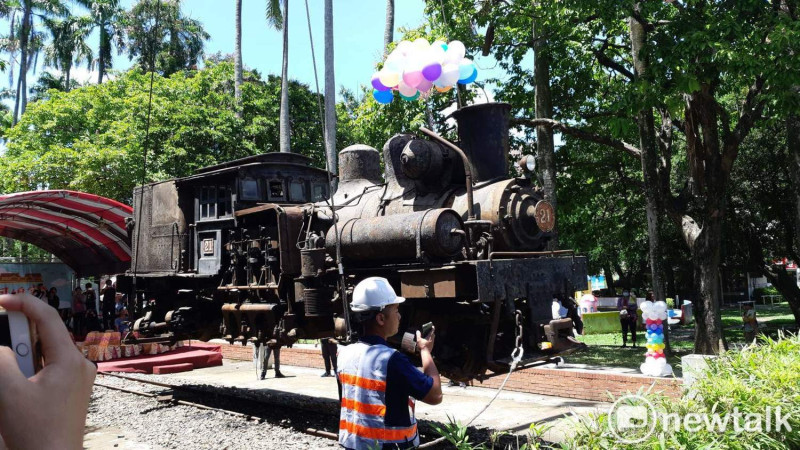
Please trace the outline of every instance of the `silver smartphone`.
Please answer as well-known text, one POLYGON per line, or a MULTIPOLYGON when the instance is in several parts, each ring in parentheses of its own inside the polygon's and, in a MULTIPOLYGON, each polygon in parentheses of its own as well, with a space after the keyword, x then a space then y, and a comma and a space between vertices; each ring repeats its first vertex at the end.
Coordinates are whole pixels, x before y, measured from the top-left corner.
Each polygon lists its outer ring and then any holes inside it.
POLYGON ((0 345, 6 346, 12 349, 16 357, 19 368, 26 377, 32 377, 36 372, 37 366, 35 357, 37 351, 35 339, 31 327, 27 318, 23 313, 7 311, 0 307, 0 345))

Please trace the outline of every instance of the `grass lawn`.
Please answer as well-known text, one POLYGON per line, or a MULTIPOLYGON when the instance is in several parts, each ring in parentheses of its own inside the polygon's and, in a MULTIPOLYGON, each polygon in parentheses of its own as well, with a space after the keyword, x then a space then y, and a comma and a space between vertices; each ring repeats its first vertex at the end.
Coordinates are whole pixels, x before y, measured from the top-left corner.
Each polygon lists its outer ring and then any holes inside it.
MULTIPOLYGON (((640 330, 637 334, 637 348, 631 348, 630 341, 627 348, 621 348, 622 342, 621 332, 581 336, 579 340, 590 346, 586 350, 565 356, 565 361, 568 363, 615 367, 638 368, 645 358, 645 332, 640 330)), ((761 332, 776 338, 779 329, 791 328, 795 326, 794 318, 786 302, 772 305, 757 305, 756 310, 761 332)), ((675 370, 676 375, 680 375, 680 357, 692 353, 694 344, 694 325, 689 326, 673 326, 670 331, 670 335, 673 354, 668 357, 668 361, 675 370)), ((726 306, 721 310, 722 321, 725 337, 729 344, 740 343, 744 341, 741 315, 738 306, 726 306)))

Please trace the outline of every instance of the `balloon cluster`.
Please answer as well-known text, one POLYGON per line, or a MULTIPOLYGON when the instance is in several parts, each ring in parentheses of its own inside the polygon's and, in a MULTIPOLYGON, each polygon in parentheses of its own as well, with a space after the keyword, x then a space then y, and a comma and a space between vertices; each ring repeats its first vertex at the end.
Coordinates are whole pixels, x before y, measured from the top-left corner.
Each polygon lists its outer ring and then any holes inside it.
POLYGON ((646 325, 647 350, 645 363, 640 366, 641 373, 650 376, 668 376, 673 373, 671 365, 667 363, 664 353, 664 325, 667 320, 667 304, 663 301, 654 302, 646 301, 641 305, 642 313, 642 317, 646 325))
POLYGON ((449 91, 458 83, 466 85, 475 81, 478 72, 475 64, 465 56, 465 45, 456 39, 448 44, 442 41, 436 41, 431 44, 423 37, 412 41, 401 41, 387 57, 382 69, 372 76, 373 97, 381 104, 391 103, 394 90, 405 100, 410 101, 421 97, 426 99, 433 91, 443 93, 449 91))

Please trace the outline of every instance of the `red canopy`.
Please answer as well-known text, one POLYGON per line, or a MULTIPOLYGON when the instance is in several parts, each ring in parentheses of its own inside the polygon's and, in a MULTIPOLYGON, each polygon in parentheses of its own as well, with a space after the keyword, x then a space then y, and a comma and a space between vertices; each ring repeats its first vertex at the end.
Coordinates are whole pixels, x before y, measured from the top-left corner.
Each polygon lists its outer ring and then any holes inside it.
POLYGON ((131 260, 130 240, 126 229, 125 220, 131 217, 133 212, 131 207, 110 199, 87 193, 63 190, 46 190, 0 195, 0 235, 33 244, 53 254, 82 276, 119 273, 129 269, 131 260))

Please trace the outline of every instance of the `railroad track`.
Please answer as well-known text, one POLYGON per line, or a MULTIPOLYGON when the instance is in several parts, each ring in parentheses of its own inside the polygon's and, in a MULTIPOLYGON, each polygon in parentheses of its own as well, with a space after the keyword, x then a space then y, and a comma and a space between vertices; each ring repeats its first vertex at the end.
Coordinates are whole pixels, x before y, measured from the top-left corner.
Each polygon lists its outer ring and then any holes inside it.
POLYGON ((135 383, 163 388, 162 392, 148 392, 117 386, 95 381, 95 386, 139 396, 151 398, 162 404, 181 405, 199 409, 209 410, 240 418, 247 421, 266 422, 277 424, 313 436, 338 441, 338 434, 322 428, 338 430, 338 421, 335 417, 306 409, 294 407, 286 404, 243 397, 215 387, 203 388, 167 383, 116 374, 102 373, 99 377, 116 378, 135 383))

